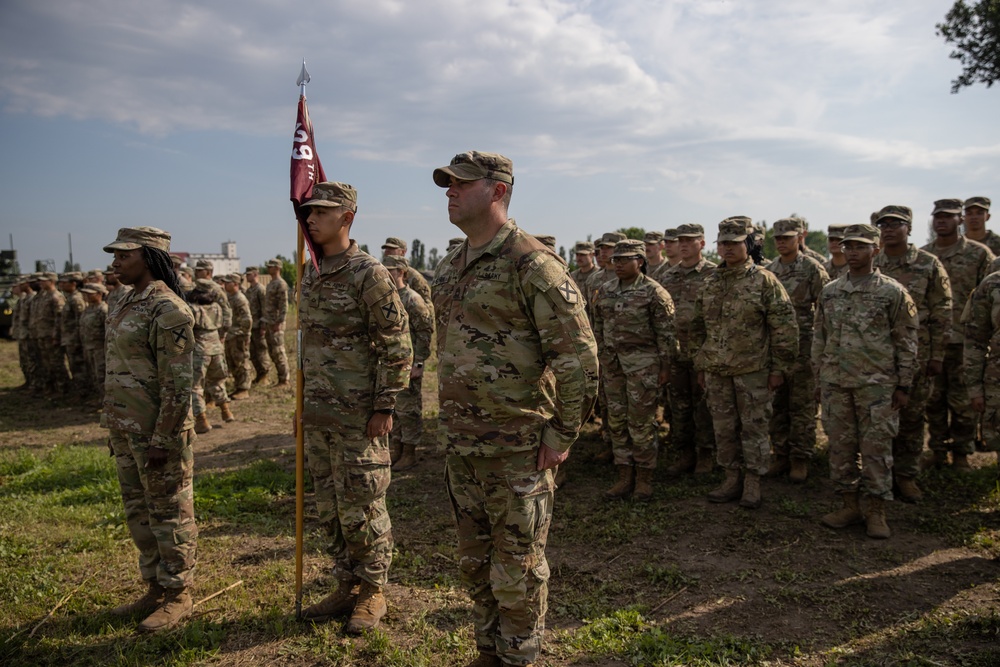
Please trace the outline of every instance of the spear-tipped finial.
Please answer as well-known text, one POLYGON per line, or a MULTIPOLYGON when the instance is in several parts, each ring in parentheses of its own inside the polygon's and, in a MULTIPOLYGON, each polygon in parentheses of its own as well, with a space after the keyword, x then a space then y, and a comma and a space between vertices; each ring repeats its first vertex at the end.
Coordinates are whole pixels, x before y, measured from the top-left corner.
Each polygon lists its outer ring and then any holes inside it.
POLYGON ((304 93, 304 88, 306 84, 310 82, 311 78, 306 68, 306 63, 303 58, 301 70, 296 83, 302 90, 303 95, 304 93))

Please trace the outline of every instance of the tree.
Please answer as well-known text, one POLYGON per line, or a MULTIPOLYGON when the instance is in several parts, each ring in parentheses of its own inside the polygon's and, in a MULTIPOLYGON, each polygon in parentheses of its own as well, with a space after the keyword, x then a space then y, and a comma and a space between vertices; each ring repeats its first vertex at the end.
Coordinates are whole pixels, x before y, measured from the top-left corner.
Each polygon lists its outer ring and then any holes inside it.
POLYGON ((434 271, 437 267, 441 259, 439 255, 439 250, 435 247, 430 249, 428 256, 428 270, 434 271))
POLYGON ((297 270, 294 262, 279 254, 275 257, 282 262, 281 276, 289 286, 289 299, 293 299, 297 281, 297 270))
POLYGON ((412 243, 411 252, 410 265, 416 270, 421 271, 425 269, 425 245, 418 239, 414 239, 412 243))
POLYGON ((629 239, 644 240, 645 235, 645 231, 643 228, 635 227, 630 227, 626 228, 624 227, 617 230, 619 233, 623 233, 629 239))
POLYGON ((950 53, 949 57, 961 61, 964 71, 952 82, 951 93, 957 93, 962 88, 978 83, 984 83, 989 89, 1000 77, 1000 0, 981 0, 971 5, 962 0, 957 0, 945 17, 945 22, 936 25, 936 34, 944 38, 946 43, 955 45, 955 50, 950 53))

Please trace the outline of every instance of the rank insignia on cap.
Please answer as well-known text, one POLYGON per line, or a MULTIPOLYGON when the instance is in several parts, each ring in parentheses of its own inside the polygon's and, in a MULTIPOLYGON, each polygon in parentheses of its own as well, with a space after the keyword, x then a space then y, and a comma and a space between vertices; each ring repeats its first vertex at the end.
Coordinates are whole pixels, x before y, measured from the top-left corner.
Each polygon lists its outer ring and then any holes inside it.
POLYGON ((558 293, 563 297, 565 301, 571 304, 576 304, 579 300, 579 294, 578 290, 568 278, 557 289, 558 293))

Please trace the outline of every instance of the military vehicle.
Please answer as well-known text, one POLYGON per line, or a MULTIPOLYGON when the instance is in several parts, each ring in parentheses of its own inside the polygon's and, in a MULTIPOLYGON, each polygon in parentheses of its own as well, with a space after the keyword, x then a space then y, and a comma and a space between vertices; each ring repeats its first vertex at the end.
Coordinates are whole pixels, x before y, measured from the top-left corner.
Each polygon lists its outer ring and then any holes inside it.
POLYGON ((12 323, 13 308, 16 301, 12 295, 12 288, 20 274, 15 250, 0 250, 0 337, 6 338, 10 336, 10 330, 12 323))

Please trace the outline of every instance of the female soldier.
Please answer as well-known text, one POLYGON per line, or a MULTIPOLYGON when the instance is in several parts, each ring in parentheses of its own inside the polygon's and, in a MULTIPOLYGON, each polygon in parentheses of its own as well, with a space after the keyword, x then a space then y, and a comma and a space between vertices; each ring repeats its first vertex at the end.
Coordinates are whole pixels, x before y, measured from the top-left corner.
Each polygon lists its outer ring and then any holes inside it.
POLYGON ((192 312, 195 341, 195 352, 193 358, 192 408, 195 419, 195 433, 208 433, 213 428, 207 417, 205 394, 220 408, 222 420, 229 423, 235 419, 229 407, 229 399, 225 387, 227 375, 223 344, 219 333, 222 328, 224 314, 215 294, 213 280, 201 278, 196 280, 194 288, 188 293, 187 298, 192 312))

